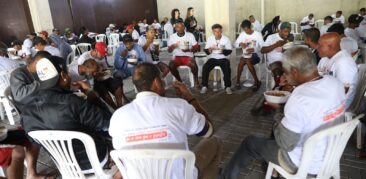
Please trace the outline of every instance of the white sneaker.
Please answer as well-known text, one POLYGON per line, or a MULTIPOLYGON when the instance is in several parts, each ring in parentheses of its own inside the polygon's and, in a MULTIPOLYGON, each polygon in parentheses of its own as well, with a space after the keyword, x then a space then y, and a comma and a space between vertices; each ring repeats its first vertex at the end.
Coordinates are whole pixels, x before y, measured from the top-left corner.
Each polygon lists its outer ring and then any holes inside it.
POLYGON ((230 87, 228 87, 225 89, 227 94, 230 95, 232 94, 232 91, 230 87))
POLYGON ((201 89, 200 93, 202 94, 206 94, 208 89, 206 88, 208 87, 203 86, 201 89))

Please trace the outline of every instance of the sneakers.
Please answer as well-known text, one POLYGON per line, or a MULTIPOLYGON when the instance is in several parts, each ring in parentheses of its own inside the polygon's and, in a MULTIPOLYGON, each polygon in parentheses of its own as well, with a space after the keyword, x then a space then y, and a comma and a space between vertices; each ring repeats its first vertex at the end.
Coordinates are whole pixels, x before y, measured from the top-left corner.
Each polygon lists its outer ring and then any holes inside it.
POLYGON ((232 93, 232 91, 230 87, 226 87, 225 90, 228 95, 231 95, 232 93))
POLYGON ((208 87, 203 86, 201 89, 200 93, 202 94, 206 94, 208 89, 206 88, 208 87))

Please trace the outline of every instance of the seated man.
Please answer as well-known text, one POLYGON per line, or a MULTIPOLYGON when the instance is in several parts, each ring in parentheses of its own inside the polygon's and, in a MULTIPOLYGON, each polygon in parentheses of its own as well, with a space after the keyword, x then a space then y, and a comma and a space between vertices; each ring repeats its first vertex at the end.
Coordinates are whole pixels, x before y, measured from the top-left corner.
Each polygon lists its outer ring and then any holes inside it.
POLYGON ((245 20, 241 23, 241 27, 243 31, 236 40, 235 45, 238 48, 242 48, 243 54, 241 58, 238 66, 237 73, 236 87, 240 89, 241 85, 240 84, 240 80, 241 74, 245 65, 247 65, 247 66, 249 70, 252 75, 255 82, 252 89, 253 91, 257 91, 260 87, 261 83, 257 76, 254 66, 256 64, 260 62, 261 55, 260 52, 261 48, 263 44, 263 38, 261 34, 259 32, 252 30, 251 26, 251 22, 249 20, 245 20))
POLYGON ((168 65, 160 61, 159 57, 160 51, 159 53, 160 47, 160 41, 155 41, 159 39, 156 38, 156 29, 153 27, 155 26, 149 26, 146 32, 146 35, 142 35, 139 39, 138 44, 142 47, 145 52, 146 60, 146 62, 155 64, 159 69, 162 73, 164 79, 169 72, 169 68, 168 65))
POLYGON ((308 14, 310 15, 304 17, 300 23, 301 31, 303 32, 308 29, 313 28, 315 24, 314 14, 312 13, 308 14))
POLYGON ((140 37, 139 32, 136 30, 135 30, 133 25, 131 24, 129 25, 128 25, 126 29, 127 33, 131 36, 134 42, 138 42, 138 41, 140 37))
POLYGON ((360 16, 356 14, 352 14, 348 19, 348 26, 345 30, 344 33, 346 36, 351 38, 357 41, 358 45, 362 45, 363 44, 363 40, 361 38, 361 34, 355 29, 358 28, 360 24, 363 20, 363 17, 360 16))
POLYGON ((322 35, 326 33, 329 27, 333 25, 333 18, 330 16, 326 16, 324 19, 324 25, 320 27, 322 28, 318 29, 320 30, 320 34, 322 35))
POLYGON ((123 44, 122 44, 117 48, 115 56, 114 64, 115 70, 114 77, 119 79, 122 80, 128 77, 132 76, 134 70, 137 64, 139 64, 145 61, 146 61, 146 57, 144 51, 141 46, 135 43, 131 36, 128 34, 123 36, 123 44))
POLYGON ((199 87, 198 74, 198 68, 196 62, 195 62, 193 53, 199 51, 199 46, 193 34, 188 32, 185 32, 185 28, 184 24, 182 20, 178 20, 175 24, 175 27, 176 33, 172 34, 169 39, 168 44, 168 51, 169 53, 173 53, 173 60, 169 63, 169 67, 172 74, 178 81, 182 81, 179 74, 178 69, 179 66, 186 66, 190 67, 192 72, 194 76, 196 87, 199 87))
MULTIPOLYGON (((345 95, 343 86, 336 78, 329 76, 320 76, 317 70, 314 56, 309 49, 302 47, 294 47, 284 52, 283 61, 284 76, 290 85, 297 86, 292 93, 283 109, 279 104, 268 104, 277 109, 275 117, 276 122, 273 128, 274 135, 274 139, 269 139, 262 137, 252 135, 245 138, 224 169, 221 176, 226 179, 236 179, 239 175, 240 169, 249 167, 254 160, 263 160, 287 167, 291 172, 295 172, 301 162, 302 158, 304 143, 309 137, 320 129, 323 125, 332 126, 344 122, 342 116, 345 111, 344 100, 345 102, 345 95), (279 162, 279 155, 283 160, 279 162)), ((314 155, 311 160, 311 164, 307 172, 311 175, 316 175, 322 166, 327 145, 326 141, 323 140, 314 147, 314 155)))
MULTIPOLYGON (((354 39, 345 35, 345 29, 343 25, 338 23, 336 24, 334 24, 330 27, 329 27, 327 32, 335 32, 339 35, 341 39, 340 44, 341 50, 345 51, 349 51, 349 44, 356 44, 358 50, 358 42, 354 39)), ((353 56, 352 54, 351 56, 353 56)))
POLYGON ((95 43, 95 39, 93 38, 91 38, 87 35, 89 35, 89 29, 88 29, 85 27, 81 27, 80 30, 80 34, 81 34, 79 38, 77 43, 87 43, 91 44, 95 43))
POLYGON ((99 94, 113 109, 117 109, 119 107, 123 105, 125 99, 123 91, 123 87, 122 80, 116 79, 117 78, 112 78, 109 72, 108 66, 106 62, 105 57, 107 53, 106 51, 106 47, 105 43, 101 42, 96 42, 98 43, 92 44, 92 50, 83 53, 77 60, 77 65, 82 65, 86 60, 90 59, 94 59, 98 63, 99 67, 98 72, 94 78, 94 88, 99 94), (116 103, 114 103, 112 98, 109 94, 109 92, 115 95, 116 103))
MULTIPOLYGON (((152 64, 144 63, 137 66, 133 76, 133 82, 139 92, 134 101, 117 110, 112 117, 109 132, 112 137, 113 145, 115 149, 130 148, 172 148, 188 150, 188 146, 187 135, 196 135, 204 138, 196 147, 194 151, 196 156, 196 163, 199 173, 199 178, 204 178, 211 179, 216 178, 218 166, 220 162, 222 148, 219 141, 216 137, 212 137, 213 131, 213 127, 208 115, 197 100, 193 97, 191 93, 183 83, 177 82, 173 85, 177 92, 183 99, 163 97, 165 93, 164 83, 161 78, 161 72, 152 64), (165 135, 159 135, 155 138, 146 138, 146 140, 139 140, 135 136, 148 135, 158 132, 165 135)), ((177 179, 183 178, 183 161, 177 161, 172 168, 172 178, 177 179)))
POLYGON ((32 53, 32 49, 31 51, 33 44, 33 40, 35 36, 36 38, 37 34, 35 33, 32 33, 28 34, 26 39, 23 42, 22 50, 24 51, 26 55, 25 58, 27 62, 30 62, 31 61, 32 53))
POLYGON ((56 48, 50 45, 47 45, 47 42, 43 39, 40 37, 36 37, 33 39, 33 43, 34 49, 32 49, 32 57, 34 57, 37 52, 40 51, 46 51, 50 53, 51 55, 56 56, 62 57, 60 52, 59 49, 56 48))
POLYGON ((95 60, 91 59, 87 59, 82 65, 74 64, 69 65, 68 70, 69 75, 72 83, 79 81, 84 81, 93 76, 95 76, 95 72, 96 74, 98 70, 98 65, 95 60))
POLYGON ((333 22, 336 23, 344 24, 345 22, 345 17, 341 14, 343 14, 343 12, 339 10, 340 11, 337 11, 334 15, 333 13, 331 17, 333 18, 333 22))
POLYGON ((283 50, 284 52, 283 46, 287 43, 289 42, 289 38, 291 30, 291 24, 287 22, 282 22, 284 23, 281 23, 279 32, 271 35, 266 39, 261 50, 261 53, 267 53, 267 60, 268 68, 271 70, 274 77, 275 85, 275 87, 279 85, 280 78, 283 73, 282 66, 281 67, 282 56, 283 50))
POLYGON ((314 54, 316 58, 317 62, 317 64, 319 63, 320 59, 317 49, 318 47, 318 43, 320 36, 320 31, 316 28, 311 28, 304 31, 304 40, 305 44, 307 44, 311 49, 311 50, 314 54))
POLYGON ((355 90, 358 77, 358 69, 356 63, 348 53, 340 48, 341 39, 338 34, 333 32, 329 32, 320 37, 319 42, 318 52, 320 57, 326 57, 327 61, 324 66, 323 73, 330 75, 336 78, 342 82, 344 86, 347 99, 346 100, 346 108, 348 108, 352 102, 355 94, 355 90))
MULTIPOLYGON (((41 130, 63 130, 84 132, 92 137, 96 145, 97 154, 102 166, 106 164, 108 160, 108 148, 102 133, 108 129, 111 115, 104 103, 99 100, 97 93, 94 92, 86 82, 79 81, 78 83, 82 91, 86 93, 87 97, 87 101, 75 95, 69 91, 71 82, 70 78, 62 64, 60 64, 58 58, 54 56, 48 59, 44 58, 38 61, 36 65, 37 76, 42 87, 31 95, 33 99, 24 108, 22 112, 23 120, 23 126, 26 132, 41 130)), ((83 145, 80 141, 75 141, 73 144, 75 156, 80 166, 84 173, 91 173, 91 165, 87 157, 85 149, 83 145)))
POLYGON ((205 51, 210 57, 208 61, 204 64, 202 71, 202 85, 201 94, 205 94, 207 91, 209 74, 212 69, 216 66, 220 66, 221 70, 223 71, 224 77, 225 89, 227 94, 232 94, 231 87, 231 73, 230 62, 228 59, 228 55, 230 55, 232 51, 232 48, 231 43, 229 38, 224 35, 222 35, 222 26, 219 24, 214 24, 212 27, 212 31, 213 35, 207 39, 205 50, 205 51))
POLYGON ((24 58, 24 62, 28 62, 25 59, 26 55, 27 57, 27 52, 25 51, 23 51, 22 44, 23 46, 23 42, 20 40, 16 40, 12 42, 11 45, 14 49, 16 51, 10 51, 10 56, 9 56, 10 58, 14 56, 15 57, 17 57, 21 59, 22 61, 24 58))

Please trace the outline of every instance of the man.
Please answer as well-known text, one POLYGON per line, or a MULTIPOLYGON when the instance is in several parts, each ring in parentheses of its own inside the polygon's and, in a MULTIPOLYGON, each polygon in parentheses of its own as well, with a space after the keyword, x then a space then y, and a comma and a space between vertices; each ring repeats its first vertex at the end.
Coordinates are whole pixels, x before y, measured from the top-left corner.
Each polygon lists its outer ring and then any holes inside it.
POLYGON ((358 71, 356 63, 348 53, 340 49, 340 43, 341 39, 338 34, 333 32, 329 32, 320 37, 319 42, 318 52, 320 57, 326 57, 329 59, 325 66, 324 73, 332 76, 336 78, 342 82, 344 86, 347 99, 346 102, 346 107, 348 108, 353 100, 354 95, 357 81, 357 75, 358 71))
POLYGON ((139 22, 138 25, 140 30, 140 34, 142 35, 146 33, 146 30, 148 26, 147 21, 147 19, 143 19, 145 20, 139 22))
POLYGON ((185 32, 185 28, 184 24, 182 20, 177 20, 175 24, 175 27, 176 33, 170 36, 168 43, 168 51, 169 53, 173 53, 173 60, 170 61, 169 66, 170 70, 172 74, 178 81, 182 81, 179 74, 178 69, 179 66, 188 66, 191 70, 194 76, 194 79, 196 87, 199 88, 198 73, 198 67, 194 59, 194 57, 193 53, 199 51, 199 46, 193 34, 188 32, 185 32))
POLYGON ((154 20, 152 24, 152 25, 156 31, 157 29, 158 33, 161 29, 161 24, 156 20, 158 19, 154 19, 154 20))
POLYGON ((251 27, 251 23, 249 20, 245 20, 241 23, 241 27, 243 31, 239 36, 236 41, 235 43, 235 47, 240 48, 242 49, 243 53, 238 66, 237 73, 236 87, 240 89, 241 85, 240 82, 240 78, 244 67, 246 64, 248 68, 253 77, 254 81, 254 84, 252 89, 253 91, 257 91, 260 87, 261 83, 257 76, 254 66, 255 65, 260 62, 260 55, 261 57, 260 51, 262 47, 263 43, 263 39, 262 34, 258 32, 253 30, 251 27))
POLYGON ((4 92, 7 87, 9 86, 10 72, 11 72, 17 68, 19 67, 19 65, 15 60, 7 58, 7 45, 0 41, 0 74, 1 72, 0 79, 0 96, 4 96, 4 92))
POLYGON ((131 76, 132 76, 134 70, 136 66, 137 65, 141 63, 146 61, 146 57, 144 51, 141 46, 140 46, 134 42, 134 40, 131 35, 127 34, 128 35, 123 36, 123 44, 122 44, 117 48, 115 56, 114 66, 116 70, 114 76, 122 80, 131 76))
POLYGON ((272 72, 273 76, 274 76, 275 86, 279 85, 280 78, 283 72, 282 69, 282 62, 281 64, 282 58, 283 46, 287 43, 289 42, 289 37, 291 30, 291 24, 288 22, 282 22, 280 26, 280 31, 277 33, 270 35, 265 41, 261 50, 261 53, 266 53, 267 57, 267 61, 268 67, 272 72))
MULTIPOLYGON (((133 82, 139 92, 133 102, 117 110, 112 117, 109 132, 112 137, 113 145, 115 149, 130 148, 151 148, 162 149, 169 148, 189 150, 188 146, 187 135, 194 135, 205 138, 193 149, 196 156, 196 165, 199 172, 198 174, 200 179, 209 179, 216 178, 218 165, 220 161, 222 148, 218 139, 212 136, 213 132, 213 127, 208 115, 197 100, 193 96, 186 86, 180 82, 174 83, 174 87, 182 99, 176 98, 166 98, 164 84, 159 70, 152 64, 144 63, 137 66, 133 76, 133 82), (143 140, 137 136, 150 136, 150 134, 156 136, 152 138, 143 138, 143 140)), ((183 179, 183 161, 177 161, 172 168, 172 179, 183 179)), ((137 178, 130 175, 128 175, 132 178, 137 178)))
POLYGON ((117 78, 112 78, 110 72, 106 63, 105 57, 107 53, 106 48, 106 44, 103 42, 98 42, 92 45, 92 50, 85 52, 78 58, 77 63, 78 65, 82 65, 86 60, 91 59, 95 60, 99 66, 98 73, 95 74, 94 79, 94 88, 99 94, 114 110, 123 105, 125 96, 124 97, 122 80, 116 79, 117 78), (114 102, 112 98, 109 94, 109 92, 115 95, 116 103, 114 102))
POLYGON ((65 31, 63 38, 64 39, 65 39, 67 43, 71 45, 73 44, 77 44, 78 38, 72 31, 70 28, 65 28, 64 33, 65 31))
POLYGON ((360 24, 363 20, 363 17, 359 16, 356 14, 352 14, 348 19, 348 27, 345 29, 344 34, 348 37, 350 37, 357 41, 358 45, 362 45, 363 44, 363 40, 360 38, 361 36, 356 29, 357 28, 358 28, 360 24))
POLYGON ((140 45, 143 49, 145 53, 146 61, 145 59, 146 62, 155 64, 159 69, 162 73, 164 79, 165 78, 169 72, 169 66, 163 62, 161 62, 159 57, 160 51, 160 43, 159 39, 156 39, 156 29, 152 25, 148 27, 148 28, 145 35, 143 35, 139 38, 138 45, 140 45))
MULTIPOLYGON (((111 115, 104 103, 99 100, 98 96, 90 87, 86 82, 78 82, 82 91, 87 94, 87 100, 80 98, 69 91, 71 82, 66 70, 56 57, 51 57, 50 59, 42 58, 36 65, 36 73, 43 88, 35 92, 32 96, 33 100, 25 106, 22 113, 23 119, 23 124, 24 128, 27 133, 32 131, 41 130, 57 130, 76 131, 83 132, 89 135, 93 138, 96 145, 97 154, 102 166, 106 165, 108 156, 108 149, 107 144, 101 134, 108 129, 111 115)), ((79 141, 73 142, 73 147, 76 159, 84 173, 92 173, 91 165, 86 154, 83 144, 79 141)))
POLYGON ((302 33, 303 31, 304 33, 304 31, 313 27, 314 27, 315 23, 314 17, 313 13, 308 14, 310 15, 304 17, 300 23, 302 33))
POLYGON ((32 33, 28 34, 26 39, 24 40, 23 44, 22 49, 25 53, 26 56, 25 57, 26 61, 30 62, 29 61, 31 60, 32 50, 31 51, 33 44, 33 38, 37 36, 37 34, 35 33, 32 33))
POLYGON ((50 36, 51 44, 52 46, 57 48, 60 52, 61 57, 66 60, 69 54, 73 51, 71 47, 66 41, 61 38, 60 33, 58 29, 53 29, 53 33, 50 36))
MULTIPOLYGON (((304 143, 310 136, 320 130, 324 125, 328 126, 332 126, 342 122, 343 120, 342 116, 345 111, 344 103, 345 97, 344 89, 341 83, 336 79, 330 76, 320 76, 317 70, 314 56, 309 49, 302 47, 293 47, 285 52, 283 56, 283 61, 284 76, 290 85, 297 86, 292 93, 283 109, 279 104, 268 104, 277 109, 275 117, 276 122, 273 127, 274 139, 251 135, 244 139, 239 148, 234 154, 224 169, 221 176, 226 179, 231 179, 238 178, 240 169, 249 167, 254 160, 263 160, 268 161, 289 169, 291 173, 296 171, 301 163, 304 143), (279 156, 283 159, 281 163, 278 159, 279 156)), ((314 146, 314 154, 311 158, 311 164, 306 172, 312 175, 316 175, 322 166, 327 145, 327 141, 323 140, 314 146)))
POLYGON ((206 54, 210 56, 209 60, 203 65, 202 74, 202 88, 200 92, 202 94, 207 93, 209 74, 212 69, 217 66, 221 66, 220 67, 224 75, 225 90, 228 95, 232 94, 231 87, 231 73, 230 62, 228 58, 232 51, 232 48, 230 40, 226 35, 222 35, 222 26, 219 24, 215 24, 211 27, 213 35, 208 38, 206 43, 205 50, 206 54))
POLYGON ((49 52, 52 56, 57 56, 62 57, 60 51, 56 48, 50 45, 48 45, 46 41, 40 37, 35 37, 33 40, 34 49, 32 49, 32 56, 34 57, 35 54, 39 51, 45 51, 49 52))
POLYGON ((95 43, 95 39, 93 38, 91 38, 87 35, 89 35, 89 30, 85 27, 81 27, 80 30, 80 34, 81 34, 78 40, 78 43, 87 43, 91 44, 95 43))
POLYGON ((250 14, 249 19, 252 25, 253 30, 259 32, 261 32, 263 28, 261 23, 257 20, 255 18, 252 14, 251 16, 250 14))
POLYGON ((310 28, 304 32, 304 40, 305 44, 306 44, 311 48, 312 54, 313 52, 316 58, 316 63, 318 64, 320 60, 320 58, 317 50, 318 46, 318 42, 320 37, 320 31, 316 28, 310 28))
POLYGON ((137 42, 138 41, 140 37, 139 33, 135 30, 133 25, 131 23, 129 26, 128 24, 126 31, 127 29, 127 33, 129 33, 132 37, 134 42, 137 42))
POLYGON ((320 30, 320 34, 322 35, 326 33, 329 27, 333 25, 333 18, 330 16, 326 16, 324 19, 324 25, 320 27, 322 28, 318 29, 320 30))
POLYGON ((20 40, 16 40, 12 42, 11 45, 13 47, 15 51, 10 51, 9 57, 11 58, 14 57, 19 58, 23 63, 27 63, 28 61, 27 59, 26 61, 27 53, 27 52, 23 50, 22 46, 23 44, 24 43, 20 40))
POLYGON ((345 23, 345 19, 343 15, 342 16, 342 11, 337 11, 335 15, 334 13, 331 17, 333 18, 333 22, 335 23, 339 23, 344 24, 345 23))
POLYGON ((95 72, 96 74, 98 70, 98 65, 96 61, 92 59, 89 59, 85 61, 84 62, 82 65, 74 64, 69 65, 68 69, 68 73, 71 79, 71 82, 83 81, 88 79, 88 77, 90 77, 95 76, 95 72))

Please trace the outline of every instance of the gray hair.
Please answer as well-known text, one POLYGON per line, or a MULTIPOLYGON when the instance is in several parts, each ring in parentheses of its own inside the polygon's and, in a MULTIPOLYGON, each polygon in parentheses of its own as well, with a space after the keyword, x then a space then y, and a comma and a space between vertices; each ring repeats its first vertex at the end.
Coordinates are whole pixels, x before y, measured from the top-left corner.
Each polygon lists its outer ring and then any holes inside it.
POLYGON ((293 47, 289 49, 283 54, 283 60, 282 62, 283 68, 287 70, 287 71, 291 71, 291 69, 296 69, 302 74, 306 76, 310 75, 315 71, 317 70, 316 60, 315 56, 311 51, 309 48, 303 47, 293 47))

